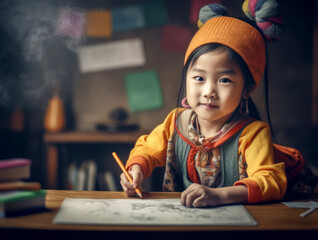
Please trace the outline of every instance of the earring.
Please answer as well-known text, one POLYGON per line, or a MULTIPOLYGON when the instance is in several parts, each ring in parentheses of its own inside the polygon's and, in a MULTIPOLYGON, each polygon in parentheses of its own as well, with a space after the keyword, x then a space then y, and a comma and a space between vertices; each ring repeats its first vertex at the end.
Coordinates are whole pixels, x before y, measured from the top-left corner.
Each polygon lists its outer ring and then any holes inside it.
POLYGON ((186 102, 187 98, 186 97, 182 99, 181 103, 184 108, 191 108, 186 102))
POLYGON ((239 111, 243 116, 248 116, 249 114, 248 101, 248 97, 244 97, 241 99, 239 111))

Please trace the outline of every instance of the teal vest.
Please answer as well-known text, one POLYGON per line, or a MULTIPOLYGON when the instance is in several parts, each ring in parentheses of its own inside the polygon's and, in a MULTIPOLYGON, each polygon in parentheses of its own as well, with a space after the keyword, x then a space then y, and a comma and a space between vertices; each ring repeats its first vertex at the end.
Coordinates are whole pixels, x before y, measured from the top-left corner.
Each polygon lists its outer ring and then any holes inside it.
MULTIPOLYGON (((238 144, 240 136, 244 128, 243 127, 226 141, 220 145, 220 153, 221 175, 221 181, 218 187, 233 186, 234 183, 239 180, 238 157, 238 144)), ((179 175, 177 179, 181 180, 178 184, 179 188, 181 188, 177 190, 182 191, 188 187, 193 183, 189 180, 187 168, 187 159, 188 161, 190 151, 198 151, 190 148, 196 148, 196 146, 191 146, 180 137, 177 132, 175 135, 175 154, 178 172, 179 175)))

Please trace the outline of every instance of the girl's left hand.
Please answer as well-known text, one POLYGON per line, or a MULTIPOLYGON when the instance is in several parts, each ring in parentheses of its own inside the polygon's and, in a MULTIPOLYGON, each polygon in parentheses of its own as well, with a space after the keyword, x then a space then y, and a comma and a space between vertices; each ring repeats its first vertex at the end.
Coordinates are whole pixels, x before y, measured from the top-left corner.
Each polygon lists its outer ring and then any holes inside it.
POLYGON ((222 191, 220 191, 220 188, 210 188, 199 184, 193 183, 193 184, 189 186, 186 190, 182 192, 181 197, 181 204, 188 207, 199 207, 216 206, 220 204, 221 202, 222 196, 221 198, 222 191))

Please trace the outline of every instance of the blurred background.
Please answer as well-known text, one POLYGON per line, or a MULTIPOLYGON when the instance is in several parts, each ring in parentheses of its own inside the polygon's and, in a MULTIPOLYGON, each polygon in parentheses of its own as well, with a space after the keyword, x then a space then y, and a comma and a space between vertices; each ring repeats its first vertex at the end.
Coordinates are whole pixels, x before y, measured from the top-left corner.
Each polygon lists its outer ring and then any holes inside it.
MULTIPOLYGON (((176 106, 178 90, 186 47, 197 29, 196 24, 199 7, 211 2, 218 2, 226 6, 229 16, 244 17, 241 7, 244 0, 222 0, 218 1, 200 0, 67 0, 1 0, 0 6, 0 159, 17 158, 27 158, 32 160, 30 181, 38 181, 46 188, 89 190, 119 190, 119 168, 110 153, 116 151, 124 163, 138 136, 149 131, 162 122, 168 113, 176 106)), ((269 66, 269 107, 272 125, 277 139, 280 144, 296 148, 301 151, 314 171, 318 165, 318 138, 317 134, 318 116, 318 6, 315 0, 279 0, 284 19, 284 30, 280 41, 268 43, 269 66)), ((265 120, 264 89, 262 84, 252 96, 265 120)), ((144 185, 145 189, 160 190, 161 184, 160 169, 144 185)))

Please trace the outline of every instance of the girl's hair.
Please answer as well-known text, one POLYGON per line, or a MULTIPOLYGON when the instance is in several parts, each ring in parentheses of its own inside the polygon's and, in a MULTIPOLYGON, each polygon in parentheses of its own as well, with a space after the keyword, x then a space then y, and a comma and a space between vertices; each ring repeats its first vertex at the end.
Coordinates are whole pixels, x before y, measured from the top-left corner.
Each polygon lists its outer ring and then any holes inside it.
MULTIPOLYGON (((218 51, 226 51, 231 61, 233 61, 240 69, 243 75, 244 79, 244 88, 249 94, 255 87, 255 82, 253 77, 245 62, 240 55, 230 48, 221 44, 215 43, 210 43, 201 46, 196 49, 192 53, 188 58, 183 68, 179 91, 177 101, 177 106, 179 107, 183 106, 181 104, 182 99, 186 97, 186 82, 187 72, 190 66, 202 55, 209 52, 218 51)), ((266 63, 264 74, 264 83, 266 116, 270 127, 272 132, 273 138, 275 139, 271 124, 268 106, 268 80, 267 65, 266 63)), ((255 104, 250 97, 248 102, 249 112, 249 116, 253 118, 258 120, 262 120, 261 116, 255 104)))

